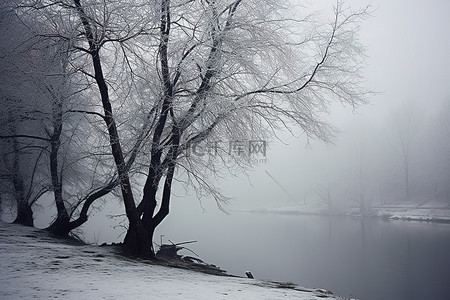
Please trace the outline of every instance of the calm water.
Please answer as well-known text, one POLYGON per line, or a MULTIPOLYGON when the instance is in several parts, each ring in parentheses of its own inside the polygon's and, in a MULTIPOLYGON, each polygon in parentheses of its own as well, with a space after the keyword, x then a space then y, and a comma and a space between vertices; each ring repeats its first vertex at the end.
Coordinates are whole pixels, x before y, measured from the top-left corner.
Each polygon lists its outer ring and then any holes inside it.
MULTIPOLYGON (((169 239, 175 243, 194 240, 198 243, 185 245, 194 251, 206 262, 215 264, 235 275, 245 276, 245 271, 251 271, 256 278, 292 282, 308 288, 325 288, 340 296, 358 298, 362 300, 443 299, 450 299, 450 224, 437 224, 421 222, 395 221, 386 221, 374 219, 357 219, 346 217, 296 216, 234 212, 229 215, 222 213, 215 206, 204 213, 196 201, 189 201, 185 198, 175 198, 170 214, 155 232, 155 242, 159 244, 162 236, 166 244, 169 239)), ((117 223, 124 218, 106 217, 105 214, 118 215, 123 209, 120 203, 107 207, 99 214, 94 213, 86 225, 86 239, 91 242, 122 242, 125 223, 117 223)), ((180 254, 193 255, 190 251, 183 250, 180 254)), ((46 220, 36 220, 44 224, 46 220)))
MULTIPOLYGON (((199 242, 187 246, 196 252, 205 261, 216 264, 232 274, 243 275, 246 270, 251 270, 255 278, 294 282, 306 287, 320 287, 332 290, 336 295, 370 300, 391 299, 450 299, 450 225, 398 221, 364 220, 340 217, 292 216, 266 214, 234 213, 230 216, 207 212, 189 219, 177 218, 176 212, 162 225, 157 234, 159 240, 160 234, 165 234, 163 238, 178 242, 194 239, 199 242)), ((186 251, 182 254, 193 255, 186 251)))

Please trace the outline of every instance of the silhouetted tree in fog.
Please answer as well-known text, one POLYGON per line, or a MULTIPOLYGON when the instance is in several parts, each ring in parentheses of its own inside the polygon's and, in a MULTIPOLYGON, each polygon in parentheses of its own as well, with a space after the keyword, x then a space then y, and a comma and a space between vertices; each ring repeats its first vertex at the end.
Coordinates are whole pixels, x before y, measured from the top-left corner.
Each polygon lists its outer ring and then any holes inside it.
MULTIPOLYGON (((2 80, 1 89, 3 115, 7 117, 2 120, 1 137, 2 164, 1 193, 13 196, 17 203, 17 213, 16 222, 28 225, 33 225, 33 206, 44 193, 53 194, 57 215, 48 230, 61 235, 67 235, 70 231, 86 222, 89 208, 93 201, 108 193, 117 185, 114 172, 104 179, 102 173, 95 170, 102 167, 97 158, 101 153, 90 154, 82 145, 89 140, 89 132, 94 131, 89 122, 83 122, 87 113, 84 99, 78 96, 85 87, 80 82, 80 77, 75 76, 70 60, 74 50, 68 40, 46 36, 50 29, 46 24, 22 14, 16 15, 14 1, 2 2, 2 30, 3 44, 0 62, 2 66, 1 75, 2 80), (97 180, 104 181, 98 185, 97 180), (93 175, 98 178, 91 179, 93 175)), ((60 25, 55 18, 51 24, 56 27, 60 25)))
POLYGON ((442 101, 437 113, 432 120, 429 134, 432 138, 430 142, 431 149, 432 150, 425 154, 429 157, 429 168, 432 168, 432 176, 427 175, 429 180, 431 176, 433 188, 434 199, 446 203, 450 206, 450 159, 449 161, 450 153, 450 121, 449 117, 450 113, 450 97, 447 97, 442 101))
POLYGON ((410 184, 411 180, 411 152, 414 148, 413 142, 420 128, 420 124, 422 117, 417 110, 416 105, 414 101, 410 101, 408 102, 404 102, 393 115, 395 126, 396 138, 398 141, 398 149, 401 154, 402 160, 402 168, 404 177, 405 199, 406 201, 410 201, 411 195, 411 188, 410 184))
POLYGON ((2 155, 1 170, 1 193, 14 198, 17 204, 17 215, 14 222, 30 226, 33 226, 33 214, 32 207, 42 194, 49 190, 50 183, 46 180, 42 165, 46 145, 49 140, 45 137, 42 122, 45 117, 41 108, 46 106, 35 80, 40 75, 34 72, 34 61, 36 52, 26 50, 32 48, 36 40, 26 27, 8 10, 3 2, 0 11, 1 16, 0 25, 0 38, 2 42, 0 48, 0 99, 1 103, 0 110, 2 117, 0 124, 0 150, 2 155))

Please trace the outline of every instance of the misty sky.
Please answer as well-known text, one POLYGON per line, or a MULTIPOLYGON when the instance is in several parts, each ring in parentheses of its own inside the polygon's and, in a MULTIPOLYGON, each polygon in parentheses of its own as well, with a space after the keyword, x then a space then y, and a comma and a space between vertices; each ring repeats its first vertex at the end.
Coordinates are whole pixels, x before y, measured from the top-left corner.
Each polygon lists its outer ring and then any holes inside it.
MULTIPOLYGON (((329 145, 313 142, 308 147, 304 137, 296 139, 286 134, 279 135, 284 143, 275 140, 267 154, 267 162, 258 166, 246 176, 244 175, 221 182, 222 192, 234 198, 228 209, 271 207, 298 204, 310 197, 313 189, 319 190, 328 184, 333 184, 338 177, 350 174, 355 157, 361 148, 393 147, 392 121, 394 112, 405 103, 415 103, 416 110, 427 118, 432 118, 437 112, 440 103, 450 96, 449 80, 450 76, 450 36, 448 32, 450 25, 450 1, 444 0, 423 1, 391 0, 359 1, 346 1, 354 10, 370 4, 373 10, 372 17, 361 25, 360 37, 367 50, 367 66, 364 72, 367 87, 380 93, 370 98, 370 104, 355 111, 350 107, 344 107, 338 104, 333 107, 330 118, 331 122, 342 132, 335 141, 335 145, 329 145), (285 193, 274 180, 267 175, 266 171, 274 177, 289 194, 285 193)), ((323 7, 332 8, 333 1, 309 1, 319 8, 323 7)), ((213 201, 204 198, 203 207, 215 209, 213 201)), ((174 196, 173 203, 175 210, 181 198, 174 196)), ((381 159, 380 165, 398 163, 381 159)))

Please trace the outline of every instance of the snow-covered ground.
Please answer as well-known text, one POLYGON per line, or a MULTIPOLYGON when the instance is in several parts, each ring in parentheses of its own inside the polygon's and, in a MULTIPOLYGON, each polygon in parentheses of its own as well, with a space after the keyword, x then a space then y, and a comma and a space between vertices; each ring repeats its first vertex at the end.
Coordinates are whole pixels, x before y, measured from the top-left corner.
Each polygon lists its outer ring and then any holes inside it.
POLYGON ((439 222, 450 223, 450 207, 441 207, 429 205, 388 205, 390 206, 374 207, 370 210, 373 216, 385 219, 396 219, 418 221, 439 222))
POLYGON ((0 299, 28 299, 32 298, 43 299, 58 298, 73 299, 148 299, 156 297, 160 299, 298 299, 302 300, 321 299, 343 299, 327 293, 323 290, 302 288, 293 284, 270 282, 244 278, 209 275, 193 271, 150 264, 125 258, 119 255, 110 247, 102 247, 90 245, 82 245, 64 240, 56 239, 42 230, 0 222, 0 299))
MULTIPOLYGON (((368 216, 378 218, 396 220, 420 221, 446 223, 450 223, 450 206, 445 206, 438 203, 427 203, 422 205, 412 204, 404 204, 377 206, 371 206, 368 216)), ((360 209, 355 207, 336 207, 330 208, 324 204, 320 203, 312 203, 310 204, 289 206, 273 209, 250 210, 251 212, 264 213, 269 213, 293 215, 305 214, 334 215, 361 217, 362 215, 360 209)))

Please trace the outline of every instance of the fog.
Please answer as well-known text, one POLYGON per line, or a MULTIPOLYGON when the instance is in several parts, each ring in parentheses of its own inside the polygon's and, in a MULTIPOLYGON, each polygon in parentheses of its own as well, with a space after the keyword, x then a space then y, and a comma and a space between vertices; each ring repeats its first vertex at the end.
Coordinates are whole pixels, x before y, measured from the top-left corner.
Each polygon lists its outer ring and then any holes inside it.
MULTIPOLYGON (((430 224, 402 225, 375 221, 370 226, 359 220, 313 219, 309 216, 257 215, 242 212, 293 208, 297 212, 303 208, 328 206, 331 212, 360 207, 361 202, 374 207, 385 205, 415 205, 445 207, 450 205, 450 122, 447 117, 450 113, 450 36, 448 32, 450 25, 450 2, 446 0, 420 1, 391 1, 387 0, 359 1, 354 0, 347 3, 356 9, 371 4, 372 16, 361 25, 360 38, 367 48, 367 66, 364 70, 365 86, 375 91, 368 105, 355 108, 336 103, 330 108, 328 119, 339 132, 331 145, 308 139, 299 133, 278 132, 268 143, 267 156, 254 162, 254 168, 246 173, 232 174, 218 182, 221 191, 231 199, 222 212, 213 199, 206 198, 198 199, 195 193, 188 193, 175 181, 169 216, 157 230, 156 238, 176 242, 198 240, 190 248, 206 260, 241 276, 247 267, 261 278, 296 282, 305 285, 323 285, 349 296, 354 292, 364 294, 361 282, 352 281, 362 270, 350 267, 352 254, 363 260, 375 254, 366 249, 377 247, 386 267, 393 266, 395 277, 409 273, 397 271, 406 267, 403 260, 399 266, 388 259, 397 260, 408 249, 422 258, 432 254, 425 251, 414 252, 422 244, 431 244, 450 236, 448 224, 440 225, 437 235, 430 224), (406 233, 410 238, 392 248, 387 246, 406 233), (415 232, 424 232, 431 240, 421 241, 415 232), (352 270, 352 274, 341 271, 347 265, 352 270), (289 269, 289 261, 297 261, 291 267, 298 273, 289 269), (394 236, 388 234, 392 228, 398 230, 394 236), (377 236, 383 236, 371 242, 363 243, 377 236), (338 280, 339 271, 346 276, 338 280), (309 272, 310 277, 303 277, 304 272, 309 272), (332 269, 336 276, 327 275, 332 269)), ((125 221, 122 204, 116 199, 107 197, 100 212, 93 211, 90 220, 83 227, 86 240, 93 242, 117 242, 123 239, 125 221)), ((392 299, 402 299, 403 291, 415 285, 420 278, 402 281, 401 291, 390 290, 392 299)), ((435 246, 445 265, 450 263, 440 249, 450 250, 448 243, 435 246)), ((49 220, 49 216, 39 215, 35 225, 43 227, 49 220)), ((311 1, 319 9, 331 6, 329 1, 311 1)), ((379 272, 363 278, 372 282, 385 275, 379 272)), ((413 272, 421 272, 412 260, 406 263, 413 272)), ((374 288, 366 281, 365 300, 374 288)), ((430 274, 444 271, 426 267, 430 274)), ((42 201, 40 205, 46 209, 51 206, 42 201)), ((435 282, 439 288, 444 285, 440 282, 435 282)), ((385 287, 393 284, 385 281, 385 287)), ((367 268, 376 268, 374 263, 367 268)))
MULTIPOLYGON (((331 146, 315 141, 307 141, 302 136, 295 138, 286 133, 280 135, 280 140, 275 139, 268 151, 266 163, 258 165, 253 172, 239 178, 232 178, 222 183, 222 188, 235 197, 231 207, 238 209, 263 206, 276 207, 301 202, 318 201, 317 190, 329 188, 336 205, 357 200, 362 180, 365 197, 376 203, 383 201, 390 203, 405 201, 405 172, 402 142, 407 143, 411 201, 419 203, 434 200, 448 203, 450 173, 448 159, 449 141, 447 116, 449 111, 450 89, 448 82, 450 75, 450 39, 447 33, 450 23, 446 15, 450 8, 448 1, 371 1, 374 16, 362 24, 360 35, 363 42, 367 47, 367 65, 365 72, 366 85, 377 92, 370 100, 370 104, 356 109, 338 104, 332 107, 329 118, 340 133, 331 146), (268 176, 267 171, 282 185, 283 189, 268 176)), ((356 8, 363 6, 364 2, 352 0, 351 5, 356 8)))
MULTIPOLYGON (((354 295, 366 299, 418 299, 448 296, 445 280, 449 275, 444 268, 450 263, 445 253, 450 245, 441 243, 450 236, 448 224, 438 228, 428 224, 409 224, 375 221, 367 224, 357 220, 312 219, 302 216, 264 215, 258 217, 242 214, 237 211, 298 207, 324 203, 324 195, 329 192, 333 208, 357 206, 362 197, 373 206, 392 204, 449 206, 450 202, 450 164, 448 158, 450 141, 448 117, 450 110, 450 55, 450 38, 448 34, 450 5, 449 1, 371 1, 374 15, 361 26, 361 39, 367 46, 366 85, 378 92, 370 100, 370 105, 355 109, 338 104, 332 107, 329 118, 340 132, 332 144, 325 144, 282 133, 270 143, 265 162, 256 164, 254 170, 236 177, 232 176, 220 182, 220 187, 231 199, 226 208, 230 215, 220 212, 211 199, 201 199, 178 192, 171 205, 172 216, 162 224, 157 234, 176 242, 193 239, 200 241, 190 247, 204 258, 241 275, 248 267, 259 277, 298 282, 305 285, 324 286, 344 296, 354 295), (408 149, 409 199, 405 199, 405 158, 401 143, 408 149)), ((365 5, 360 1, 351 1, 355 8, 365 5)))

